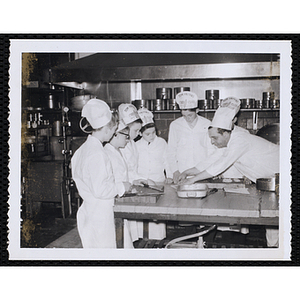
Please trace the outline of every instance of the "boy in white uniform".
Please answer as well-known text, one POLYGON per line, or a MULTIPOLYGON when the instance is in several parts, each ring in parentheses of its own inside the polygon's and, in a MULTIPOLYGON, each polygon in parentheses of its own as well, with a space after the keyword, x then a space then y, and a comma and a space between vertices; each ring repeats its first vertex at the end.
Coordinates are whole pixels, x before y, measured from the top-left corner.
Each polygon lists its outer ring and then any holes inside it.
POLYGON ((116 241, 114 219, 113 209, 114 201, 114 197, 118 195, 122 196, 126 190, 130 190, 130 184, 116 183, 113 174, 110 162, 104 149, 102 143, 110 140, 117 127, 117 120, 113 118, 109 107, 104 101, 96 99, 91 99, 85 105, 82 110, 82 117, 85 117, 93 129, 92 133, 88 137, 86 141, 74 154, 71 161, 72 175, 79 193, 83 201, 77 213, 77 225, 82 244, 84 248, 116 248, 116 241))
POLYGON ((177 94, 176 100, 183 116, 175 120, 170 125, 168 139, 168 145, 167 156, 172 178, 175 183, 178 183, 178 180, 180 173, 195 166, 206 158, 209 153, 209 150, 207 146, 203 144, 207 130, 211 123, 209 120, 198 115, 198 96, 194 93, 185 91, 177 94))
MULTIPOLYGON (((165 172, 169 172, 167 162, 167 142, 162 138, 157 136, 152 112, 145 108, 138 109, 138 113, 142 121, 143 121, 141 130, 140 130, 142 137, 139 141, 136 142, 136 145, 138 153, 138 172, 143 178, 149 179, 153 181, 157 184, 162 184, 166 181, 165 172)), ((166 227, 165 223, 161 223, 149 222, 149 239, 162 239, 166 237, 166 227)))

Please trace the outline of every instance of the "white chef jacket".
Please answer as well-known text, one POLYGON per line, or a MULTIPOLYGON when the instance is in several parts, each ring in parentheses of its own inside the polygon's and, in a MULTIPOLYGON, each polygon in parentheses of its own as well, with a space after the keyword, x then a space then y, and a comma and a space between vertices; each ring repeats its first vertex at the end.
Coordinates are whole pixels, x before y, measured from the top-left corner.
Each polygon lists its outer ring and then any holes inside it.
POLYGON ((116 183, 125 182, 129 182, 127 165, 121 153, 113 146, 109 143, 107 143, 104 148, 111 162, 114 176, 115 178, 116 183))
POLYGON ((229 141, 226 148, 225 146, 222 153, 222 155, 205 170, 213 176, 218 175, 233 165, 243 176, 245 176, 255 183, 257 178, 264 178, 272 176, 279 172, 279 145, 274 144, 260 137, 253 135, 241 130, 233 130, 229 141))
MULTIPOLYGON (((133 183, 133 180, 142 179, 149 179, 138 172, 139 153, 137 149, 137 143, 132 140, 124 147, 126 148, 120 149, 128 168, 128 172, 129 182, 133 183)), ((125 219, 124 225, 129 227, 130 235, 133 242, 139 238, 143 238, 143 222, 141 221, 128 220, 127 222, 125 219)), ((149 239, 162 239, 166 237, 166 224, 162 223, 149 222, 149 239)), ((126 233, 124 229, 124 245, 125 241, 126 233)))
POLYGON ((155 182, 165 182, 165 177, 164 170, 168 170, 167 159, 167 142, 162 138, 156 136, 153 142, 149 143, 143 138, 136 142, 136 146, 138 153, 138 173, 145 178, 153 180, 155 182))
POLYGON ((148 179, 143 177, 138 172, 138 159, 139 161, 138 155, 139 155, 136 147, 136 143, 132 139, 130 142, 129 141, 125 147, 125 148, 120 149, 120 150, 125 161, 127 165, 128 171, 129 182, 131 183, 135 180, 140 179, 148 179))
MULTIPOLYGON (((208 131, 202 142, 204 147, 207 147, 208 151, 208 155, 206 159, 205 160, 200 162, 196 167, 200 172, 206 170, 209 166, 220 158, 223 154, 227 147, 223 148, 219 148, 211 144, 211 140, 209 136, 208 131)), ((225 178, 242 178, 243 176, 236 168, 233 164, 231 167, 230 167, 221 174, 225 178)), ((246 134, 250 134, 249 131, 243 128, 238 126, 234 126, 234 131, 237 132, 243 132, 246 134)))
POLYGON ((197 116, 197 124, 192 129, 183 117, 181 117, 175 120, 170 124, 168 140, 168 146, 167 151, 168 163, 171 173, 166 176, 172 178, 175 171, 179 170, 181 172, 194 167, 200 162, 204 160, 208 154, 208 149, 204 146, 202 141, 207 133, 207 130, 211 123, 209 120, 200 116, 197 116))
POLYGON ((71 160, 72 176, 83 202, 77 213, 77 224, 80 237, 84 248, 116 248, 116 243, 114 219, 113 209, 114 201, 114 197, 118 194, 123 195, 125 191, 123 183, 116 183, 114 178, 110 161, 105 151, 101 142, 96 138, 91 135, 89 135, 85 143, 76 151, 71 160))

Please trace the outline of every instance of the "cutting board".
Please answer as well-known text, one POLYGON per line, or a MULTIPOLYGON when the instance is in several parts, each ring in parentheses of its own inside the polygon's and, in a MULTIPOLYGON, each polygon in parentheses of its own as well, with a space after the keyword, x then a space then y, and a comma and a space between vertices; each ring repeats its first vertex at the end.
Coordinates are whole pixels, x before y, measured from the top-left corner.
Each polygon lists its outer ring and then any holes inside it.
POLYGON ((156 203, 159 198, 164 192, 155 191, 155 190, 148 188, 140 186, 133 186, 133 187, 136 191, 136 193, 125 193, 122 197, 118 197, 116 198, 116 202, 121 203, 156 203))
POLYGON ((229 179, 225 178, 227 179, 209 179, 201 181, 201 183, 206 183, 208 187, 208 188, 212 189, 213 188, 221 189, 225 187, 236 188, 245 188, 245 184, 243 179, 229 179))

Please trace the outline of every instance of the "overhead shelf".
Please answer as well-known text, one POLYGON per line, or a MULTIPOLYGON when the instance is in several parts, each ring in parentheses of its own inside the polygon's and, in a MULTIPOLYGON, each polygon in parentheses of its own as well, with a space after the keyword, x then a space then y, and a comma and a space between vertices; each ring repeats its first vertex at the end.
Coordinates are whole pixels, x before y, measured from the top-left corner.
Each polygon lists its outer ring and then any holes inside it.
POLYGON ((107 54, 100 53, 65 64, 56 67, 52 69, 52 83, 80 82, 123 81, 131 81, 140 80, 144 81, 161 80, 212 79, 256 78, 261 77, 267 77, 271 78, 280 76, 279 61, 277 55, 273 54, 240 54, 196 53, 145 53, 115 54, 111 53, 107 54))

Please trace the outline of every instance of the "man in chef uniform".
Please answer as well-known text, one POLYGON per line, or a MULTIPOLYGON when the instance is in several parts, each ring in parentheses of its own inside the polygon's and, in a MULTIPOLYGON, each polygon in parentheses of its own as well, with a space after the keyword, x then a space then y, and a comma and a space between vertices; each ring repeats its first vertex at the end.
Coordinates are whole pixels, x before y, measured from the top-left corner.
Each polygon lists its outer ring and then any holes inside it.
POLYGON ((210 150, 203 143, 208 128, 211 122, 207 119, 198 115, 198 96, 194 93, 185 91, 177 94, 175 99, 178 104, 181 111, 182 117, 175 120, 170 124, 168 139, 168 145, 167 154, 169 167, 172 174, 167 176, 173 178, 174 183, 178 183, 180 173, 195 166, 200 162, 206 159, 206 158, 210 150))
MULTIPOLYGON (((199 172, 197 174, 190 172, 185 172, 184 176, 180 176, 181 184, 192 184, 198 181, 214 177, 222 173, 230 167, 233 166, 245 177, 255 183, 258 178, 265 178, 275 176, 276 173, 279 173, 279 145, 274 144, 260 137, 248 133, 242 130, 233 130, 233 120, 240 107, 240 100, 236 98, 231 97, 223 100, 222 106, 217 109, 208 132, 212 144, 218 148, 223 150, 220 155, 213 157, 208 157, 207 161, 211 164, 203 170, 199 166, 199 172), (196 175, 188 179, 183 179, 188 175, 196 175)), ((278 230, 267 229, 266 233, 268 246, 278 246, 278 230)))
POLYGON ((113 209, 114 201, 114 197, 118 195, 122 196, 131 186, 122 182, 116 183, 114 178, 110 161, 101 143, 109 141, 115 132, 118 124, 109 107, 104 101, 97 99, 91 99, 85 105, 82 110, 82 117, 85 117, 93 129, 92 133, 88 136, 86 141, 74 154, 71 161, 72 175, 79 193, 83 201, 77 213, 77 225, 82 244, 84 248, 116 248, 116 241, 114 219, 113 209))

